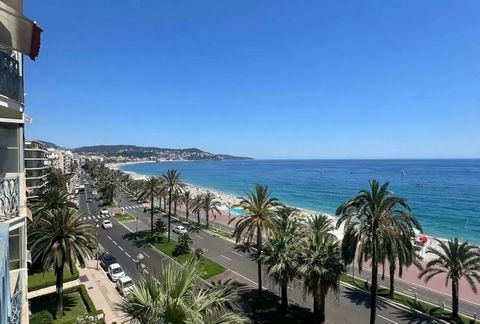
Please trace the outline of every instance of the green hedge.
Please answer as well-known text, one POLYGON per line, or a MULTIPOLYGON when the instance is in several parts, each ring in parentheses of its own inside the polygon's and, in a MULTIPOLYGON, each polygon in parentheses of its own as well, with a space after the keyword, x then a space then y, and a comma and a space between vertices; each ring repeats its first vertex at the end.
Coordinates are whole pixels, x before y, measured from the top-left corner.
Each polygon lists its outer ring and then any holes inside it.
MULTIPOLYGON (((55 275, 53 271, 43 272, 43 270, 36 268, 31 268, 28 272, 28 290, 29 292, 41 289, 52 286, 56 285, 56 279, 55 275)), ((64 283, 69 282, 75 280, 79 278, 79 273, 77 268, 74 265, 72 269, 73 271, 73 275, 70 271, 68 266, 64 268, 64 283)))
MULTIPOLYGON (((104 313, 102 310, 97 310, 87 291, 86 286, 82 284, 64 290, 64 296, 74 293, 77 294, 78 305, 84 305, 80 307, 72 305, 68 306, 64 304, 66 314, 62 318, 53 320, 53 323, 69 324, 73 324, 77 323, 77 319, 80 315, 81 317, 90 316, 96 316, 104 313)), ((47 312, 52 315, 55 314, 56 308, 56 293, 52 293, 35 298, 31 300, 31 305, 33 314, 31 320, 40 320, 40 324, 45 312, 47 312)), ((104 319, 96 322, 97 323, 104 323, 104 319)))
MULTIPOLYGON (((468 324, 473 323, 473 320, 461 315, 459 320, 455 321, 451 318, 452 313, 448 310, 444 310, 440 307, 436 306, 430 304, 419 300, 415 301, 414 298, 399 293, 395 293, 393 300, 406 306, 410 308, 415 309, 419 311, 432 317, 440 319, 449 322, 453 321, 457 323, 468 324)), ((359 289, 366 291, 368 293, 370 292, 371 284, 362 279, 357 277, 354 280, 351 275, 347 274, 343 274, 340 280, 344 282, 354 286, 359 289)), ((392 299, 389 296, 389 289, 379 286, 377 292, 378 290, 378 295, 388 299, 392 299)))
MULTIPOLYGON (((138 236, 145 241, 155 246, 159 250, 165 254, 171 257, 177 261, 182 264, 186 263, 188 259, 196 257, 194 252, 177 256, 172 255, 177 243, 175 240, 171 239, 170 242, 167 242, 167 238, 162 235, 157 235, 156 237, 152 237, 149 231, 144 230, 138 232, 138 236)), ((202 255, 200 262, 200 277, 204 279, 208 279, 217 275, 225 271, 224 267, 210 259, 202 255)))

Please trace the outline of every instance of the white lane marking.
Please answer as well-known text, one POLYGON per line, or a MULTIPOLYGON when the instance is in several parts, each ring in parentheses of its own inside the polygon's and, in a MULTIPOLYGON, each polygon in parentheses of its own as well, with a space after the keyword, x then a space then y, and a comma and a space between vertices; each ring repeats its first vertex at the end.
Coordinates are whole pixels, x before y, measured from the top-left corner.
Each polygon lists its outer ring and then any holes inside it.
POLYGON ((113 243, 118 246, 118 244, 114 241, 112 240, 113 243))
POLYGON ((232 261, 232 259, 227 257, 223 255, 219 255, 222 257, 230 261, 232 261))
POLYGON ((232 253, 238 255, 239 256, 243 256, 243 255, 237 252, 233 251, 232 252, 232 253))
POLYGON ((107 235, 107 238, 111 240, 113 239, 111 237, 107 235))
POLYGON ((124 253, 128 256, 127 257, 131 258, 131 256, 126 252, 124 253))
POLYGON ((144 255, 150 258, 150 257, 147 253, 143 252, 144 255))
POLYGON ((124 251, 124 249, 120 246, 118 244, 119 249, 122 251, 124 251))
POLYGON ((398 323, 381 315, 379 315, 377 316, 391 323, 398 324, 398 323))
POLYGON ((200 239, 205 239, 203 237, 196 235, 195 236, 200 239))

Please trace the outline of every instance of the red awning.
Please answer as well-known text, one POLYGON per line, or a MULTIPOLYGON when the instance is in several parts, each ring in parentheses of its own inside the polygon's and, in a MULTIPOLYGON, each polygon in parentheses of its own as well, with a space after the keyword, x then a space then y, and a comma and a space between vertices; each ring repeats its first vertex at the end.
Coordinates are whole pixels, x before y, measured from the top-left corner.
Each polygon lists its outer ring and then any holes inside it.
POLYGON ((17 6, 14 5, 16 1, 9 1, 13 3, 6 3, 0 0, 0 47, 11 50, 15 50, 29 56, 33 61, 38 56, 40 49, 40 37, 42 30, 35 22, 24 16, 19 12, 17 6))

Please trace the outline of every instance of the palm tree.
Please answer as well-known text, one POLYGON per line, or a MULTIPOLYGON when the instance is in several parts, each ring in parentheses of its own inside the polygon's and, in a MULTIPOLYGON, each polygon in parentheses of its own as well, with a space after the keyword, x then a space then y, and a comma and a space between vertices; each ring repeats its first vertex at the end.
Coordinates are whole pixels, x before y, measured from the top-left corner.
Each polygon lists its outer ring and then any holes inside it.
POLYGON ((341 253, 343 262, 345 266, 352 265, 352 276, 355 283, 355 258, 357 250, 358 238, 357 234, 354 227, 350 226, 350 227, 346 228, 344 234, 341 244, 341 253))
POLYGON ((297 221, 294 214, 296 210, 292 208, 286 207, 279 210, 276 219, 278 225, 274 235, 271 240, 266 243, 263 248, 259 259, 267 268, 268 274, 281 288, 281 303, 282 311, 285 315, 288 309, 288 285, 293 279, 296 274, 296 259, 298 248, 297 225, 297 221))
POLYGON ((81 220, 81 215, 75 210, 67 208, 46 211, 36 225, 31 233, 33 243, 31 247, 33 261, 40 260, 45 272, 52 266, 56 277, 56 290, 58 299, 57 312, 57 318, 63 316, 63 282, 64 268, 68 266, 73 275, 73 267, 75 263, 79 262, 81 266, 84 266, 86 258, 92 257, 97 244, 94 228, 91 224, 81 220))
POLYGON ((45 212, 49 210, 55 210, 67 208, 76 208, 75 204, 69 200, 68 193, 64 190, 58 187, 51 187, 39 195, 38 199, 32 204, 32 208, 34 215, 41 215, 45 212))
POLYGON ((150 200, 150 215, 151 235, 155 234, 154 233, 154 220, 153 222, 154 214, 154 199, 158 194, 160 189, 161 183, 161 179, 157 177, 149 177, 144 180, 142 190, 138 193, 141 200, 148 199, 150 200))
POLYGON ((185 190, 182 195, 181 198, 181 200, 184 204, 185 205, 186 217, 187 221, 189 218, 189 208, 192 201, 192 195, 191 191, 187 190, 185 190))
POLYGON ((206 223, 207 229, 209 226, 209 215, 211 211, 213 216, 216 213, 220 213, 219 209, 217 208, 221 206, 221 203, 217 200, 216 199, 214 194, 208 191, 207 192, 207 193, 203 195, 203 210, 205 211, 206 223))
POLYGON ((197 216, 197 225, 199 229, 201 225, 200 222, 200 213, 203 209, 203 203, 204 199, 202 194, 197 194, 192 200, 191 204, 192 212, 196 214, 197 216))
POLYGON ((404 268, 414 265, 418 268, 422 268, 419 262, 422 258, 417 253, 411 236, 407 235, 395 235, 390 237, 386 237, 380 248, 380 258, 383 264, 388 260, 389 266, 389 276, 390 286, 389 295, 392 299, 395 294, 395 273, 398 265, 398 274, 400 278, 402 277, 404 268))
POLYGON ((241 314, 235 313, 229 309, 228 304, 233 302, 236 298, 236 292, 229 287, 201 288, 197 280, 199 272, 199 261, 192 258, 181 268, 176 267, 169 263, 163 269, 158 278, 146 275, 136 282, 130 294, 122 299, 117 308, 124 313, 128 322, 134 322, 142 324, 165 323, 179 324, 188 323, 224 323, 228 324, 247 323, 247 319, 241 314))
POLYGON ((181 173, 177 170, 168 169, 165 173, 162 174, 163 181, 166 188, 167 188, 168 194, 168 237, 167 241, 170 242, 171 228, 171 218, 172 196, 175 191, 181 191, 185 186, 181 179, 181 173))
POLYGON ((49 167, 46 171, 46 179, 49 188, 56 187, 65 190, 67 189, 67 183, 69 180, 70 176, 62 172, 59 168, 49 167))
POLYGON ((260 185, 256 185, 255 190, 247 195, 247 198, 242 200, 239 205, 243 210, 245 215, 233 218, 229 223, 237 219, 233 235, 236 238, 237 244, 242 238, 250 243, 256 235, 258 286, 259 297, 262 295, 262 263, 260 259, 262 248, 262 238, 269 238, 274 230, 276 229, 277 224, 273 216, 280 203, 278 199, 269 197, 271 194, 267 186, 260 185))
POLYGON ((465 278, 475 295, 478 291, 475 281, 480 284, 480 252, 466 241, 460 244, 457 237, 446 242, 438 240, 439 248, 428 247, 427 253, 435 255, 437 257, 427 263, 425 268, 419 274, 419 278, 425 277, 426 284, 430 279, 439 274, 446 274, 445 286, 448 286, 449 281, 452 280, 452 315, 453 319, 459 319, 459 287, 461 278, 465 278))
POLYGON ((354 197, 348 200, 338 207, 336 214, 339 218, 337 224, 337 228, 345 223, 345 231, 354 231, 358 237, 358 241, 360 254, 358 258, 360 262, 366 258, 371 258, 372 270, 372 275, 370 313, 370 323, 375 323, 377 306, 378 274, 378 266, 380 258, 380 250, 382 243, 389 237, 399 236, 403 233, 413 233, 413 228, 421 229, 419 224, 411 213, 411 209, 406 200, 403 198, 396 196, 388 189, 389 183, 387 182, 380 186, 379 181, 373 180, 370 183, 370 190, 362 190, 354 197))
POLYGON ((182 192, 177 190, 175 190, 172 195, 173 207, 173 214, 177 216, 177 204, 182 201, 181 200, 182 192))
POLYGON ((339 245, 334 235, 330 233, 333 230, 332 221, 325 216, 315 215, 309 222, 309 233, 306 239, 301 243, 303 247, 299 250, 298 263, 298 272, 304 280, 304 291, 313 295, 313 303, 315 322, 325 323, 325 300, 329 289, 338 295, 339 289, 339 281, 344 269, 339 245))
POLYGON ((113 174, 106 173, 102 178, 101 176, 99 192, 101 193, 102 199, 105 203, 110 204, 112 203, 115 195, 115 191, 117 187, 117 180, 114 176, 113 174))

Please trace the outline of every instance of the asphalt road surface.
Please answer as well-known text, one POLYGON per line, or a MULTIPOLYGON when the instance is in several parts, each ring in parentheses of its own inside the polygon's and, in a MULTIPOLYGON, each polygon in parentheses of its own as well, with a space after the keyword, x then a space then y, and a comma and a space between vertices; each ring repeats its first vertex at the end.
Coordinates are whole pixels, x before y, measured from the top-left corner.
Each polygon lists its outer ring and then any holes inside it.
MULTIPOLYGON (((103 248, 114 256, 127 274, 133 278, 138 278, 139 274, 136 258, 140 252, 144 257, 143 261, 149 272, 155 274, 159 272, 164 262, 170 262, 162 254, 132 238, 137 225, 139 230, 150 229, 149 213, 144 213, 142 207, 123 193, 119 193, 118 197, 122 202, 122 206, 138 205, 137 207, 128 209, 128 213, 138 218, 138 225, 134 222, 129 223, 124 226, 111 217, 113 228, 105 230, 99 226, 98 231, 99 242, 103 248)), ((242 251, 233 243, 213 235, 205 231, 190 232, 194 247, 200 247, 206 251, 205 256, 232 270, 256 286, 257 274, 256 263, 251 259, 249 251, 242 251)), ((359 290, 347 288, 342 286, 338 298, 331 297, 327 298, 327 312, 326 316, 329 323, 369 323, 369 295, 359 290)), ((399 309, 379 302, 377 314, 377 323, 430 323, 429 319, 415 312, 399 309)), ((92 197, 90 185, 86 185, 86 192, 79 195, 80 209, 88 221, 101 223, 104 218, 100 216, 100 202, 95 200, 87 203, 86 198, 92 197)), ((304 297, 301 282, 297 280, 290 286, 289 293, 290 302, 306 307, 311 308, 312 300, 310 296, 304 297)), ((275 293, 279 294, 279 290, 268 280, 264 280, 265 287, 275 293)), ((172 221, 172 226, 178 225, 176 221, 172 221)), ((176 234, 172 234, 172 238, 176 238, 176 234)), ((160 217, 157 213, 156 217, 160 217)))

